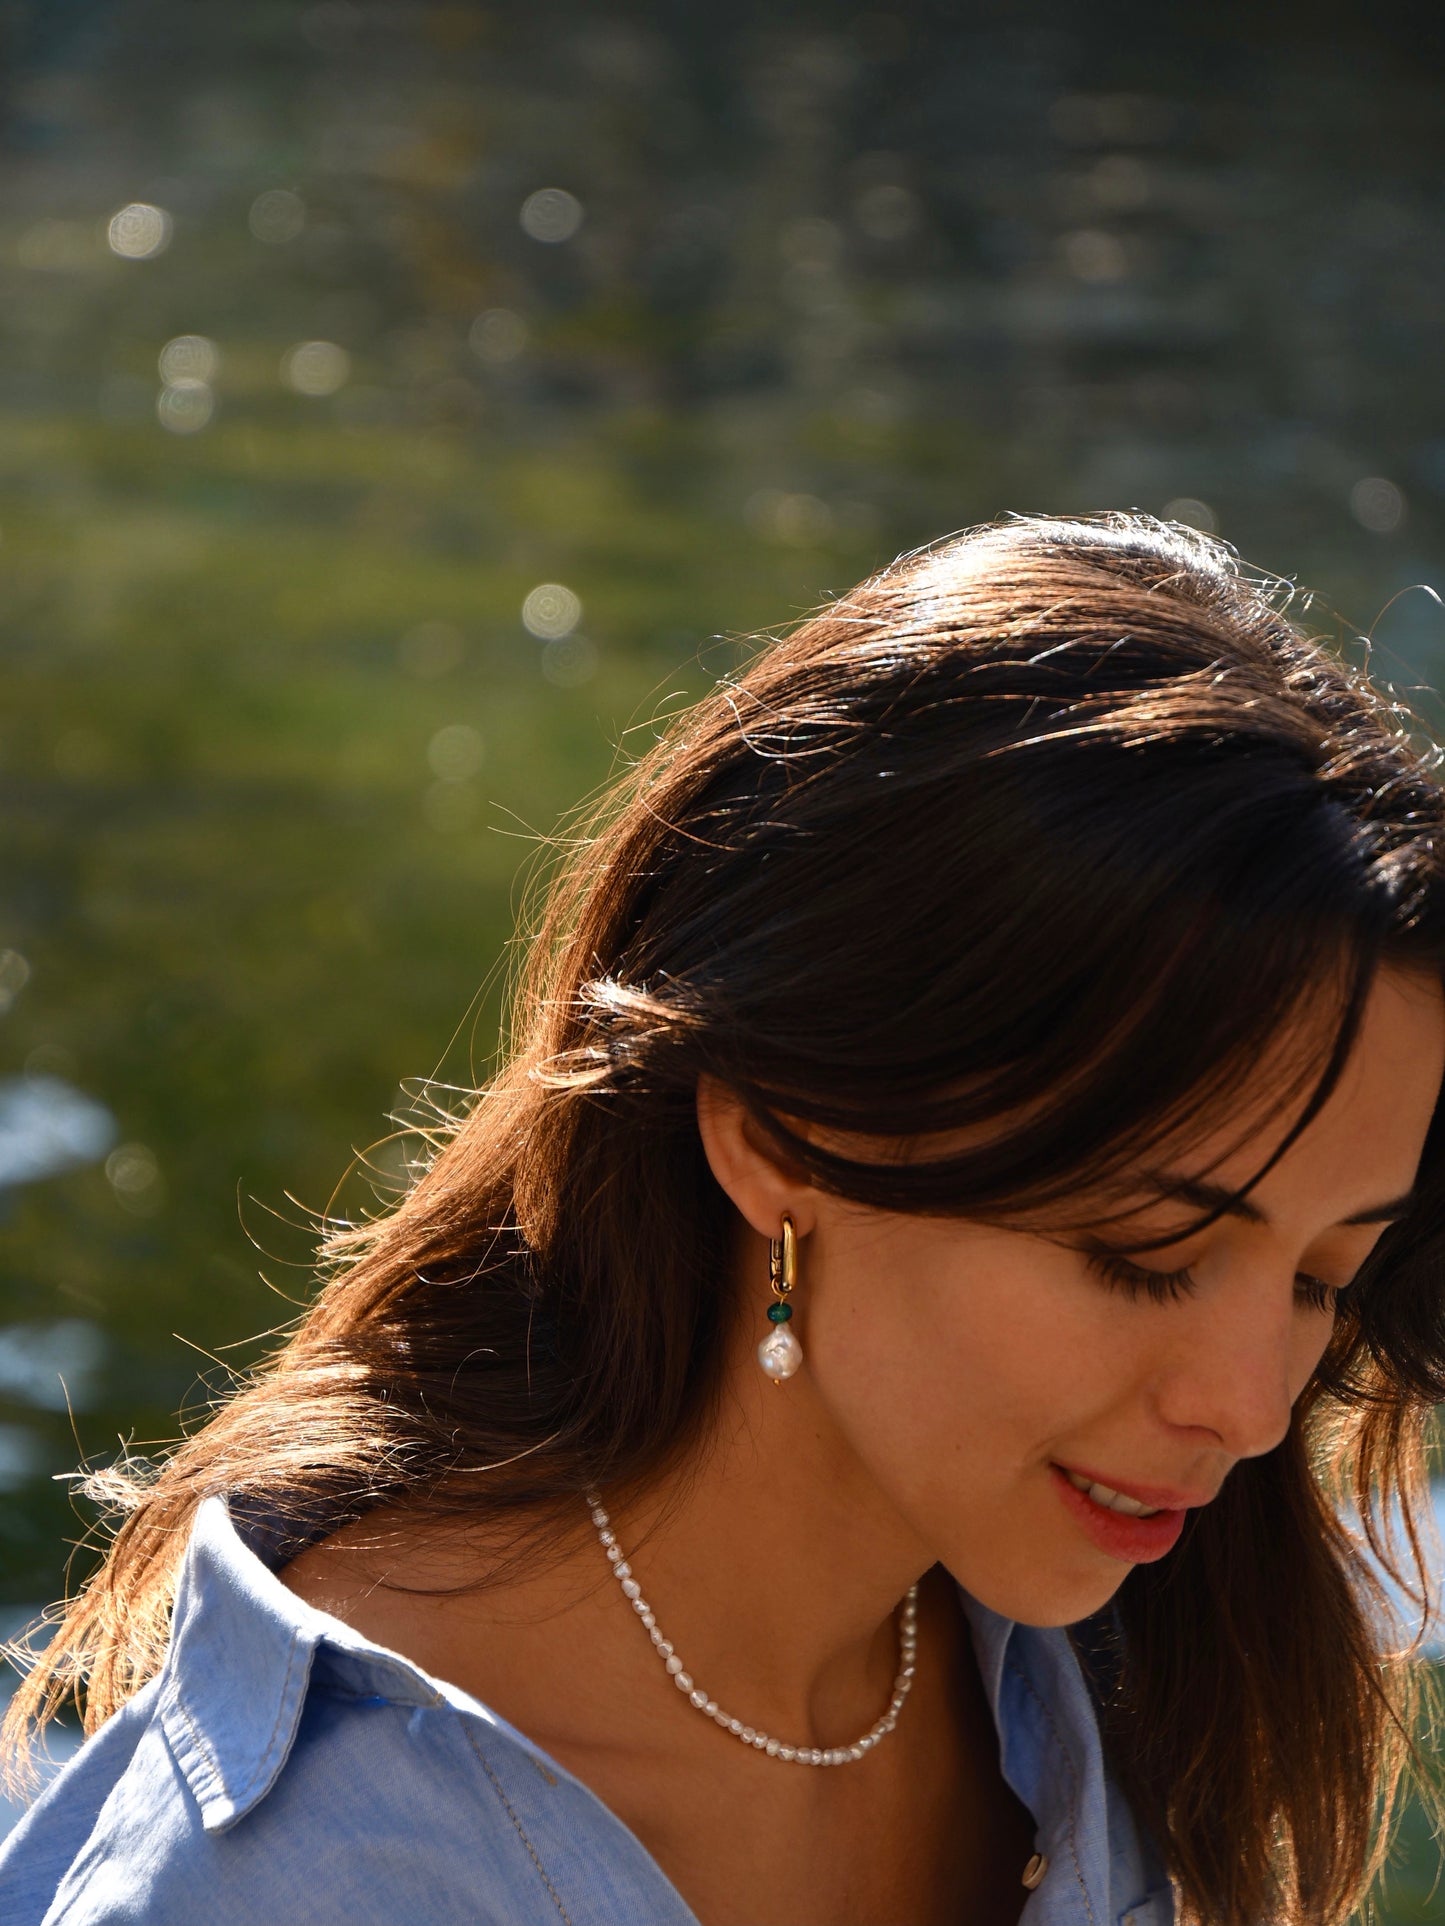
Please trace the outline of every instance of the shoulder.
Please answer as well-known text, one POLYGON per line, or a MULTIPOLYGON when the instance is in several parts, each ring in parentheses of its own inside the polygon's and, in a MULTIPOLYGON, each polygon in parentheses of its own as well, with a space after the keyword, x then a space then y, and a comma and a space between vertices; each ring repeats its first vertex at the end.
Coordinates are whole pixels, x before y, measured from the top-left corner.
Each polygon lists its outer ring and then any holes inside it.
MULTIPOLYGON (((293 1926, 408 1920, 419 1926, 466 1926, 531 1918, 529 1889, 537 1877, 487 1775, 489 1766, 504 1796, 516 1762, 465 1743, 448 1714, 437 1731, 416 1708, 356 1699, 322 1690, 309 1693, 284 1771, 264 1796, 218 1824, 192 1749, 162 1710, 155 1710, 98 1803, 81 1786, 57 1780, 19 1829, 0 1864, 0 1916, 11 1926, 193 1926, 251 1926, 268 1918, 293 1926)), ((108 1729, 91 1742, 98 1754, 105 1751, 108 1729)))
POLYGON ((251 1926, 268 1918, 293 1926, 356 1926, 404 1919, 419 1926, 555 1921, 567 1913, 555 1895, 572 1842, 605 1848, 606 1841, 578 1793, 482 1706, 457 1704, 444 1686, 294 1597, 240 1542, 221 1502, 210 1501, 188 1547, 164 1670, 70 1760, 0 1851, 0 1918, 9 1926, 196 1926, 251 1926))

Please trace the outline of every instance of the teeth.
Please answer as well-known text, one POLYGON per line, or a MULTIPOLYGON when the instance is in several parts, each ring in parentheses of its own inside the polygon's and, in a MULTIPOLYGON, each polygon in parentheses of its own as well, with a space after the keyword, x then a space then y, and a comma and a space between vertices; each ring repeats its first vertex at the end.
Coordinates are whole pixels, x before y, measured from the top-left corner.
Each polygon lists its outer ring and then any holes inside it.
POLYGON ((1156 1515, 1159 1508, 1147 1506, 1100 1483, 1093 1482, 1072 1471, 1067 1471, 1066 1475, 1073 1486, 1086 1494, 1095 1502, 1106 1508, 1131 1516, 1146 1517, 1156 1515))

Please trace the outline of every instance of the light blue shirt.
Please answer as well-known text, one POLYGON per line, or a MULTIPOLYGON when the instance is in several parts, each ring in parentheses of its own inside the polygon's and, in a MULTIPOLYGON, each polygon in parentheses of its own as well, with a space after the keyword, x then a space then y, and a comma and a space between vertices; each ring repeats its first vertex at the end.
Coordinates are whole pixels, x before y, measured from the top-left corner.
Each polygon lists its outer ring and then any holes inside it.
MULTIPOLYGON (((78 1751, 0 1849, 0 1921, 11 1926, 513 1926, 698 1926, 692 1912, 638 1839, 587 1787, 484 1704, 299 1600, 242 1537, 220 1498, 202 1504, 181 1570, 165 1667, 78 1751)), ((1022 1926, 1171 1926, 1171 1891, 1105 1771, 1093 1705, 1066 1632, 1015 1625, 964 1597, 984 1684, 999 1734, 1003 1776, 1036 1819, 1036 1845, 1049 1865, 1022 1912, 1022 1926)))

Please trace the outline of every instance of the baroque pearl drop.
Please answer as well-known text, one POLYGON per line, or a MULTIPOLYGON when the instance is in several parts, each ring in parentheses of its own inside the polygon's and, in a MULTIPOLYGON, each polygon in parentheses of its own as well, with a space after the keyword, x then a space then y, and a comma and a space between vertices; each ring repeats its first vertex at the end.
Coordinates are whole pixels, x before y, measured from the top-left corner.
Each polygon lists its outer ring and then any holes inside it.
POLYGON ((786 1324, 775 1326, 758 1346, 757 1355, 760 1366, 766 1375, 775 1380, 786 1380, 797 1371, 803 1360, 802 1346, 786 1324))

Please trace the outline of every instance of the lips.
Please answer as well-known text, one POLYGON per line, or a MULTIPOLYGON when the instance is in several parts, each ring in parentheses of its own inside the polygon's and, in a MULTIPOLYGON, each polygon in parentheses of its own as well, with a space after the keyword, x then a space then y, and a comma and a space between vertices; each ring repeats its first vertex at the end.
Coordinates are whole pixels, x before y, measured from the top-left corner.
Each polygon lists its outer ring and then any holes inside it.
POLYGON ((1153 1516, 1162 1507, 1148 1505, 1124 1492, 1070 1470, 1066 1470, 1066 1475, 1075 1489, 1084 1493, 1101 1506, 1129 1516, 1153 1516))
POLYGON ((1207 1502, 1206 1498, 1155 1487, 1120 1486, 1081 1469, 1050 1465, 1049 1472, 1062 1504, 1095 1548, 1112 1558, 1130 1564, 1151 1563, 1165 1556, 1179 1540, 1190 1506, 1207 1502))
POLYGON ((1218 1485, 1208 1489, 1144 1484, 1133 1480, 1124 1480, 1093 1467, 1077 1463, 1064 1464, 1056 1460, 1054 1468, 1077 1480, 1100 1485, 1114 1493, 1126 1496, 1147 1509, 1166 1510, 1199 1508, 1211 1502, 1218 1494, 1218 1485))

